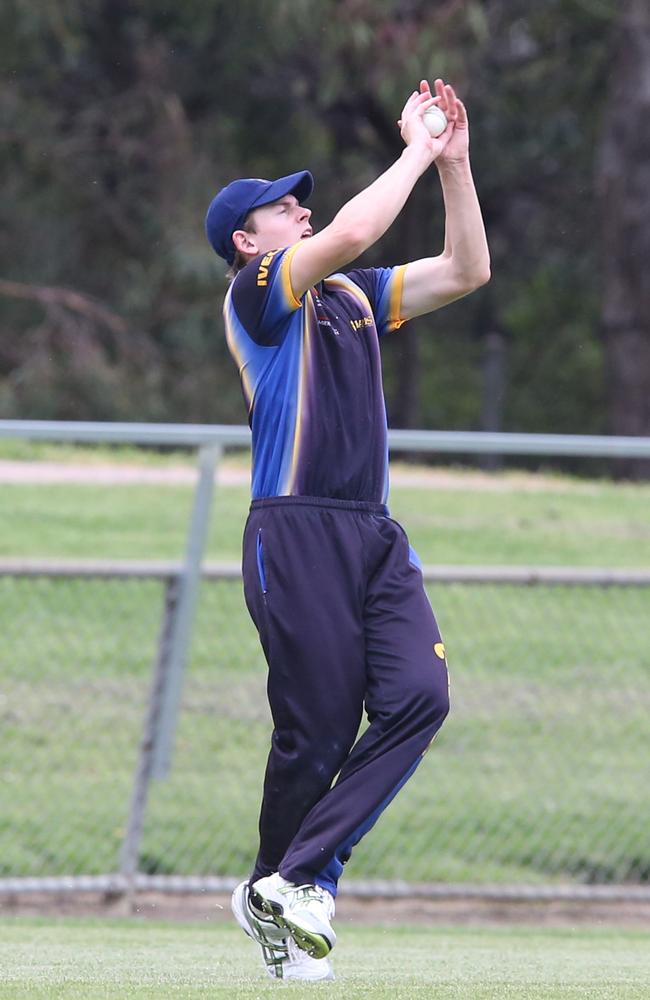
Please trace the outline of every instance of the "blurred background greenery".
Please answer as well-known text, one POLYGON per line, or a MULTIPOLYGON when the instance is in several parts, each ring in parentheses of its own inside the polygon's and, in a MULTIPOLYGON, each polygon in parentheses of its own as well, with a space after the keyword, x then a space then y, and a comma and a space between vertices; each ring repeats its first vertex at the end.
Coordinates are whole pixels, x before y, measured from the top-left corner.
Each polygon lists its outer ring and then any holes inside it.
MULTIPOLYGON (((650 249, 650 93, 642 85, 650 65, 650 7, 645 0, 485 0, 296 0, 169 3, 159 0, 5 0, 0 13, 3 203, 0 212, 0 417, 242 423, 245 417, 236 374, 224 343, 219 306, 227 278, 203 236, 203 213, 216 190, 236 176, 274 176, 309 167, 317 179, 312 205, 316 227, 326 225, 341 204, 389 165, 402 148, 396 121, 406 95, 425 77, 442 76, 454 83, 470 114, 473 168, 487 224, 493 264, 492 283, 463 301, 407 325, 384 343, 385 383, 392 426, 549 432, 650 434, 650 282, 644 280, 650 249)), ((363 265, 394 264, 441 251, 444 214, 435 169, 420 180, 404 212, 383 240, 364 256, 363 265)), ((616 467, 629 475, 648 475, 648 463, 616 467)))

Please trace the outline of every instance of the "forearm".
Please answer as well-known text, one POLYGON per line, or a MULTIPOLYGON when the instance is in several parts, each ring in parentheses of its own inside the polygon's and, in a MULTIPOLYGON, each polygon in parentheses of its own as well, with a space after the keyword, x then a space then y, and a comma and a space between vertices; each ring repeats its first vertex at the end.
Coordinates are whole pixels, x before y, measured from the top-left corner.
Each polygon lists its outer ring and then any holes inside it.
POLYGON ((357 233, 361 245, 359 253, 371 246, 385 233, 400 213, 418 179, 431 163, 431 159, 427 152, 415 146, 407 146, 397 160, 371 184, 345 204, 336 215, 331 224, 332 228, 340 228, 345 231, 357 233))
POLYGON ((438 164, 445 208, 445 244, 444 253, 451 260, 459 278, 467 280, 470 285, 477 276, 486 280, 489 273, 490 257, 482 214, 471 172, 469 160, 457 162, 438 164))

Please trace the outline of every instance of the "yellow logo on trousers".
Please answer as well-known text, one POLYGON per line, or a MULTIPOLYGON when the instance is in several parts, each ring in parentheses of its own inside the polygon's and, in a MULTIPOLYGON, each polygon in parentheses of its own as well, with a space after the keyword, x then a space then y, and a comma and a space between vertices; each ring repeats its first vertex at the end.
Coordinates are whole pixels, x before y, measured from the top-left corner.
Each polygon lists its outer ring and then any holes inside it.
POLYGON ((435 643, 433 647, 434 651, 438 657, 444 660, 446 655, 445 650, 445 645, 441 642, 437 642, 439 643, 435 643))

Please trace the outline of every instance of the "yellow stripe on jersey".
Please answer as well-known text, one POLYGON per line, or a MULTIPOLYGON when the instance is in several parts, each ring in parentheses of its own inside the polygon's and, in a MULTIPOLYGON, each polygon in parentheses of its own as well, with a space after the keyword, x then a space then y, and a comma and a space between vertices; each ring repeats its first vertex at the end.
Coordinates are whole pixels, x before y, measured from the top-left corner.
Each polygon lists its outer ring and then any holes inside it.
POLYGON ((291 281, 290 262, 300 243, 296 243, 286 251, 280 263, 282 287, 287 304, 296 309, 300 308, 302 303, 296 296, 291 281))
POLYGON ((352 280, 341 274, 336 274, 325 279, 326 283, 332 285, 336 288, 346 291, 355 296, 363 307, 365 312, 373 316, 373 311, 369 299, 360 287, 355 284, 352 280))
POLYGON ((389 315, 388 330, 391 332, 398 329, 406 320, 400 317, 401 310, 404 279, 407 265, 401 265, 394 268, 390 296, 389 315))
POLYGON ((249 414, 251 410, 253 401, 253 387, 251 379, 247 371, 248 362, 242 356, 236 336, 231 314, 233 309, 231 300, 232 284, 227 293, 224 303, 223 313, 225 326, 225 335, 229 349, 235 361, 241 381, 243 391, 249 414))

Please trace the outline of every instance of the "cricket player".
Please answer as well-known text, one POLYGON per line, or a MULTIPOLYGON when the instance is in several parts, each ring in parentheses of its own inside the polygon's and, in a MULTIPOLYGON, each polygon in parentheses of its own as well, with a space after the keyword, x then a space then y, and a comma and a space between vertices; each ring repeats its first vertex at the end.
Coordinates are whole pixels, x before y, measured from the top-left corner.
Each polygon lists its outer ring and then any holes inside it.
POLYGON ((307 170, 274 181, 240 178, 217 193, 205 217, 208 241, 235 273, 223 306, 227 344, 237 364, 252 431, 252 502, 243 540, 244 594, 268 663, 268 696, 274 724, 259 823, 259 852, 251 875, 233 893, 233 910, 240 925, 261 947, 267 971, 276 978, 313 980, 334 978, 328 955, 336 940, 332 922, 338 880, 352 850, 414 771, 449 711, 445 649, 424 588, 420 565, 401 526, 389 517, 387 432, 379 342, 413 317, 438 309, 489 281, 489 251, 470 167, 467 114, 452 87, 437 79, 432 93, 426 80, 407 99, 398 123, 405 146, 399 158, 367 188, 346 203, 328 226, 314 234, 306 202, 314 186, 307 170), (342 270, 382 237, 401 211, 417 180, 436 163, 445 205, 445 246, 441 254, 390 268, 342 270), (436 103, 449 119, 444 133, 433 139, 423 121, 424 111, 436 103), (364 706, 370 725, 357 741, 364 706))

